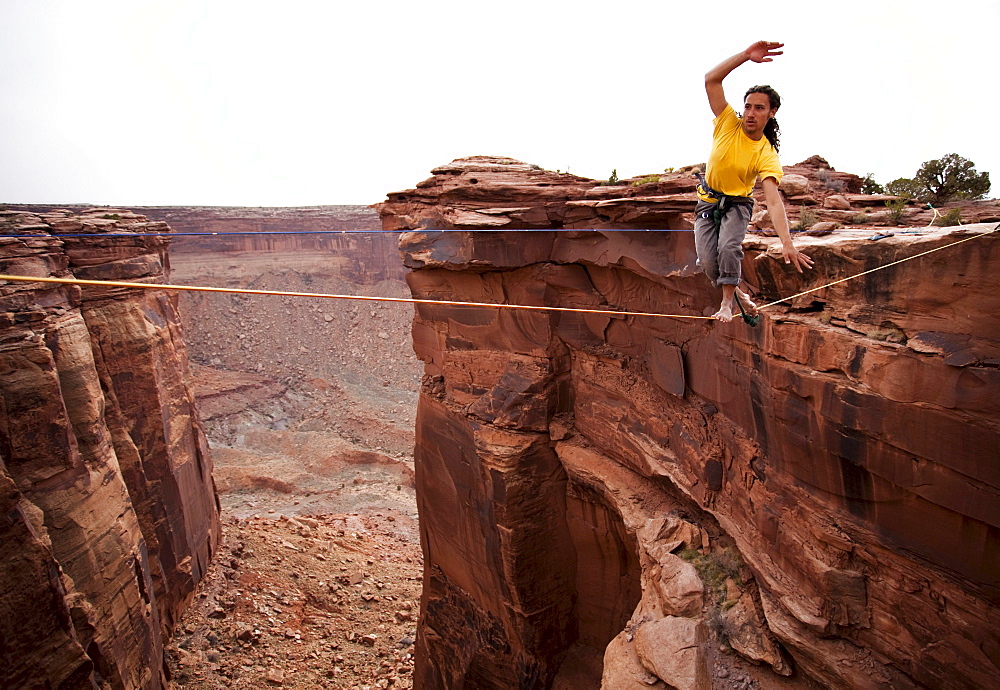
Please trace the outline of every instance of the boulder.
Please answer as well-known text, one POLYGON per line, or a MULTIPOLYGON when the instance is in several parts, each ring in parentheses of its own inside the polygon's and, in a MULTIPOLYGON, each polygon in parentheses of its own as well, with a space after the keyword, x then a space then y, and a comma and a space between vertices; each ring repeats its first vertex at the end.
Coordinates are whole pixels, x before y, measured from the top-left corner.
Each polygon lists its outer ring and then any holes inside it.
POLYGON ((779 184, 779 188, 787 197, 796 197, 806 195, 812 193, 812 188, 809 179, 802 175, 791 173, 783 176, 779 184))
POLYGON ((635 635, 635 648, 642 665, 669 685, 680 690, 711 690, 711 683, 707 661, 703 647, 708 638, 702 622, 694 619, 668 616, 662 619, 644 623, 638 626, 635 635))
POLYGON ((823 207, 828 209, 841 210, 851 210, 851 205, 847 198, 839 194, 834 194, 825 198, 823 202, 823 207))

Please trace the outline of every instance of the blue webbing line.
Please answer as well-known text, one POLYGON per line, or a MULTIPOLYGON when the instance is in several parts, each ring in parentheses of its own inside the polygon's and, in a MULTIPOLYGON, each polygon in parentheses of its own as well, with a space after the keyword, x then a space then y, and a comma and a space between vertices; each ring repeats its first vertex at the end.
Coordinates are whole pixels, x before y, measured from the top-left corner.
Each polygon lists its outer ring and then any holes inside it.
POLYGON ((406 232, 426 233, 479 232, 486 233, 517 232, 521 233, 542 232, 693 232, 693 230, 681 229, 641 229, 611 228, 593 229, 589 228, 525 229, 493 229, 478 228, 474 229, 431 229, 391 231, 383 230, 356 230, 300 231, 273 231, 193 232, 133 233, 121 232, 68 234, 0 235, 0 238, 25 239, 54 237, 59 238, 108 237, 141 237, 224 236, 297 235, 324 234, 400 234, 406 232))

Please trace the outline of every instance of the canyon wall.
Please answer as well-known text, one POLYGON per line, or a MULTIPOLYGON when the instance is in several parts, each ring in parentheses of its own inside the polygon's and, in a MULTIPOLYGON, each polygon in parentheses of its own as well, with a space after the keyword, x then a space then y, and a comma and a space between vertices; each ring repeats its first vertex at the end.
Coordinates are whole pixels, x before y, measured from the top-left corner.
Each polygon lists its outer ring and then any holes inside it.
MULTIPOLYGON (((781 263, 776 240, 751 234, 745 243, 744 275, 758 302, 775 300, 961 240, 969 241, 769 307, 759 326, 697 319, 417 305, 412 340, 425 369, 417 416, 416 477, 425 566, 415 681, 421 688, 664 688, 750 687, 977 688, 993 684, 1000 664, 1000 307, 993 278, 1000 265, 1000 234, 983 224, 953 228, 838 229, 796 240, 817 265, 801 276, 781 263), (726 685, 736 669, 748 684, 726 685)), ((385 229, 403 231, 400 246, 414 298, 709 316, 718 306, 718 293, 697 268, 692 235, 690 229, 694 180, 687 174, 666 175, 649 184, 613 187, 502 158, 475 157, 442 166, 416 188, 390 195, 379 207, 385 229)), ((843 192, 838 211, 882 206, 848 188, 858 178, 837 173, 846 181, 838 189, 811 175, 812 190, 785 190, 800 203, 830 209, 827 197, 843 192)))
MULTIPOLYGON (((336 277, 353 284, 376 284, 382 281, 401 281, 405 272, 396 252, 397 233, 381 233, 377 214, 368 206, 339 205, 300 207, 170 207, 136 206, 129 209, 151 221, 159 221, 168 225, 172 235, 170 250, 172 274, 178 282, 192 276, 224 278, 230 287, 243 287, 241 279, 254 277, 278 264, 288 271, 316 277, 336 277)), ((79 213, 90 210, 90 206, 24 205, 16 208, 37 214, 66 209, 79 213)))
MULTIPOLYGON (((162 688, 167 683, 162 646, 206 569, 219 538, 219 519, 209 452, 188 385, 187 361, 174 295, 159 290, 0 281, 0 480, 2 508, 0 563, 4 585, 0 600, 0 682, 3 687, 111 688, 162 688)), ((0 235, 19 235, 0 239, 0 274, 162 283, 168 272, 166 239, 116 236, 119 231, 170 233, 166 225, 132 213, 102 209, 91 213, 0 211, 0 235), (62 237, 79 233, 95 233, 95 238, 62 237)))
MULTIPOLYGON (((239 265, 244 276, 267 270, 268 265, 281 264, 287 271, 317 278, 334 277, 351 284, 373 285, 383 281, 402 281, 405 270, 398 260, 396 233, 381 233, 377 215, 367 206, 333 206, 270 208, 240 207, 140 207, 135 210, 151 219, 168 223, 175 234, 170 251, 173 268, 181 272, 179 277, 198 274, 203 276, 221 268, 218 257, 225 257, 226 265, 239 265), (223 233, 215 236, 187 236, 182 233, 223 233), (224 233, 255 233, 233 235, 224 233)), ((230 282, 235 278, 231 269, 227 274, 230 282)))

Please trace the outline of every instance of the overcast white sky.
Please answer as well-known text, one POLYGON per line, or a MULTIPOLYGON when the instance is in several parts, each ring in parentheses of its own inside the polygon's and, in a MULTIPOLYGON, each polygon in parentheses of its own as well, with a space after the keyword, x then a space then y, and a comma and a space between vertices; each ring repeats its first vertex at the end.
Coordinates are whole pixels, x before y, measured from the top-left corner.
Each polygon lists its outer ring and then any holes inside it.
POLYGON ((1000 142, 993 118, 1000 110, 1000 90, 995 83, 1000 3, 996 0, 846 0, 828 4, 783 0, 731 2, 509 0, 491 3, 463 1, 295 0, 0 0, 0 202, 129 205, 259 205, 370 204, 426 178, 433 167, 467 155, 501 155, 598 179, 646 174, 706 160, 711 128, 702 79, 706 70, 757 39, 785 41, 785 54, 768 65, 744 65, 726 80, 727 94, 735 105, 750 84, 770 83, 781 93, 782 161, 787 165, 819 153, 840 171, 872 173, 882 182, 913 174, 922 162, 954 152, 974 161, 978 170, 1000 180, 1000 142))

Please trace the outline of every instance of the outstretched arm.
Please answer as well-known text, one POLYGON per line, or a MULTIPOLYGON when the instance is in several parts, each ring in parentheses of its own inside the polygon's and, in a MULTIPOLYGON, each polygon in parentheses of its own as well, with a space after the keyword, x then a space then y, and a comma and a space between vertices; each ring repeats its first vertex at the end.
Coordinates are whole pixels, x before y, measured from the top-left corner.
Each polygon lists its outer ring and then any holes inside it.
POLYGON ((814 261, 794 247, 790 235, 789 227, 784 205, 780 195, 777 182, 774 177, 767 177, 762 180, 765 197, 765 202, 772 222, 782 242, 782 254, 786 264, 792 264, 799 272, 812 267, 814 261))
POLYGON ((778 50, 784 45, 778 42, 758 41, 743 51, 725 60, 705 74, 705 85, 709 103, 714 115, 718 117, 725 109, 727 104, 722 83, 725 77, 729 75, 732 71, 747 61, 751 61, 759 63, 772 61, 774 56, 781 55, 783 51, 778 50))

